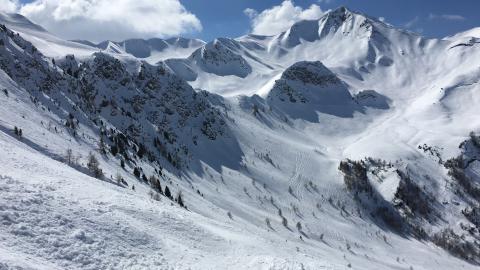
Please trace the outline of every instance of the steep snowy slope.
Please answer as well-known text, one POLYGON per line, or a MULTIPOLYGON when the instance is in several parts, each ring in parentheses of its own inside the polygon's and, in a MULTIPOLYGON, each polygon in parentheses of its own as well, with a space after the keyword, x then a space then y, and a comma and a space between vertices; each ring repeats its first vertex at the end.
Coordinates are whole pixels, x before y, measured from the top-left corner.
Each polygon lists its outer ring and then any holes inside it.
POLYGON ((14 31, 21 34, 26 39, 32 43, 46 56, 55 58, 59 57, 63 57, 68 54, 74 54, 78 57, 82 57, 90 55, 97 50, 96 48, 89 46, 73 42, 63 40, 53 35, 40 26, 36 25, 20 14, 11 14, 0 12, 0 24, 5 25, 14 31))
POLYGON ((480 46, 455 46, 463 41, 464 35, 441 40, 432 40, 397 29, 362 14, 339 8, 314 21, 299 22, 284 33, 274 36, 249 35, 236 39, 221 38, 203 45, 185 59, 173 58, 154 65, 123 54, 125 48, 109 41, 105 52, 85 57, 67 56, 51 61, 37 48, 5 27, 1 27, 0 70, 0 164, 0 268, 51 269, 445 269, 477 269, 480 262, 479 240, 480 186, 479 167, 480 145, 478 108, 480 46), (92 163, 91 152, 98 161, 92 163))

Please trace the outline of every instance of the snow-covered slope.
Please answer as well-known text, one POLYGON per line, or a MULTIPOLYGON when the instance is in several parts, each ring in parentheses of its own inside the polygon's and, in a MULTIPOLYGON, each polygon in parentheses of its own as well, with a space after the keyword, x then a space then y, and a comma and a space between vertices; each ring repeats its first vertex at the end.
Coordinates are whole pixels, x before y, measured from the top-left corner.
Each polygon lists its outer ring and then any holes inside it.
POLYGON ((22 32, 18 36, 7 27, 0 28, 0 169, 0 269, 390 269, 477 269, 480 262, 479 233, 480 177, 480 121, 477 110, 480 100, 480 46, 464 42, 471 34, 463 34, 439 40, 426 38, 398 29, 362 14, 339 7, 318 20, 298 22, 284 33, 274 36, 249 35, 235 39, 219 38, 198 48, 186 58, 174 56, 163 62, 148 63, 145 57, 154 46, 145 41, 132 41, 133 51, 126 53, 124 44, 109 42, 98 52, 80 57, 67 45, 69 54, 49 60, 49 46, 36 48, 35 35, 22 32))
POLYGON ((22 35, 22 37, 28 40, 38 48, 46 56, 54 58, 63 57, 68 54, 74 54, 78 57, 82 57, 90 55, 98 49, 82 44, 63 40, 53 35, 40 26, 33 23, 23 16, 19 14, 11 14, 0 12, 0 24, 6 25, 10 29, 22 35))
POLYGON ((275 85, 269 93, 267 99, 270 105, 277 107, 288 114, 293 118, 299 118, 314 122, 316 120, 316 113, 320 112, 335 115, 341 117, 351 117, 358 106, 354 101, 348 90, 347 85, 343 82, 320 62, 306 62, 302 61, 296 63, 284 71, 280 79, 275 81, 275 85))
POLYGON ((144 60, 150 63, 155 64, 168 58, 182 58, 187 57, 194 51, 206 43, 201 40, 182 38, 178 38, 162 39, 158 38, 154 38, 146 40, 140 39, 130 39, 119 42, 106 41, 96 44, 88 41, 80 40, 75 41, 75 42, 106 50, 113 45, 121 49, 123 52, 128 53, 136 57, 144 60))

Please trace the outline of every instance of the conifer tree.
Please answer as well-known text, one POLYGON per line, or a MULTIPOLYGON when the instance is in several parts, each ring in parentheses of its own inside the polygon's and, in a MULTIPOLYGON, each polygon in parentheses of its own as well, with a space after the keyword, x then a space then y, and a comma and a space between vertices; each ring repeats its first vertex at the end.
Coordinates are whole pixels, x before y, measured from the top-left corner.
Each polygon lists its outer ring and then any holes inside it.
POLYGON ((169 186, 165 186, 165 196, 171 199, 172 199, 172 196, 169 188, 167 187, 169 186))
POLYGON ((178 194, 177 198, 177 202, 181 207, 185 207, 182 197, 182 195, 181 190, 178 194))

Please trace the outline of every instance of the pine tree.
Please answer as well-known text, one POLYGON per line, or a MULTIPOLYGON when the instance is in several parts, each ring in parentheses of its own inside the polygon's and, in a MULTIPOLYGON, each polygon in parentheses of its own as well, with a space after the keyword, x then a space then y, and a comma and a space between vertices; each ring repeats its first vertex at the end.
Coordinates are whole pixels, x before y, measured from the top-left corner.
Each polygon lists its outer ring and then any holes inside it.
POLYGON ((284 217, 282 217, 282 221, 283 227, 284 225, 287 229, 288 227, 288 222, 286 218, 284 217))
POLYGON ((133 173, 137 178, 140 178, 140 171, 137 166, 136 168, 135 166, 133 173))
POLYGON ((72 149, 68 149, 66 150, 65 159, 66 161, 69 165, 73 163, 74 161, 74 157, 72 149))
POLYGON ((151 187, 161 194, 163 194, 163 192, 160 182, 157 178, 152 175, 149 180, 151 187))
POLYGON ((177 199, 176 199, 178 204, 182 207, 185 207, 182 197, 182 193, 181 190, 178 194, 177 199))
POLYGON ((112 145, 110 148, 110 151, 113 156, 116 156, 118 152, 118 147, 116 145, 112 145))
POLYGON ((106 146, 104 141, 103 136, 100 136, 100 141, 98 142, 98 146, 99 152, 105 155, 106 153, 106 146))
POLYGON ((145 146, 144 145, 140 143, 139 146, 137 153, 138 156, 141 160, 146 152, 145 146))
POLYGON ((90 172, 97 178, 102 178, 103 176, 103 172, 99 166, 99 162, 98 160, 93 153, 90 152, 88 156, 88 159, 87 166, 90 172))
POLYGON ((165 196, 171 199, 172 199, 172 196, 169 188, 167 187, 169 186, 165 186, 165 196))
POLYGON ((19 135, 18 128, 17 126, 14 126, 14 134, 18 136, 19 135))
POLYGON ((298 231, 301 231, 302 230, 302 226, 300 222, 297 222, 296 227, 298 231))

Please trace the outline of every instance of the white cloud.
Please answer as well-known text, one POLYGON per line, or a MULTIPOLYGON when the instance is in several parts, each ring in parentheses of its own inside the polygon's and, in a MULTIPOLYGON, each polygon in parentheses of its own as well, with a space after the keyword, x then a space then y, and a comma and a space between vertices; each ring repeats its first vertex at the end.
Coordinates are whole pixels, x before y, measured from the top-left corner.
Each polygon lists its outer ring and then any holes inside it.
MULTIPOLYGON (((143 38, 173 36, 192 31, 198 31, 202 29, 201 23, 195 15, 186 10, 179 0, 52 0, 36 0, 16 7, 18 12, 57 35, 67 39, 85 39, 95 41, 99 41, 108 39, 119 40, 139 37, 143 38)), ((4 2, 12 3, 17 0, 0 0, 0 4, 4 2)))
POLYGON ((248 8, 244 10, 244 14, 248 16, 251 19, 255 18, 258 14, 258 13, 255 9, 249 8, 248 8))
POLYGON ((0 0, 0 12, 2 12, 13 13, 17 11, 18 7, 18 1, 16 0, 0 0))
POLYGON ((270 35, 277 34, 286 30, 297 21, 304 20, 311 20, 320 18, 324 13, 319 5, 313 4, 308 8, 304 9, 302 7, 294 5, 293 1, 289 0, 285 0, 279 5, 263 11, 259 13, 255 10, 250 8, 245 9, 244 12, 251 20, 252 34, 270 35))
POLYGON ((428 20, 441 19, 453 21, 462 21, 466 20, 466 18, 460 15, 452 14, 441 14, 439 15, 430 13, 428 18, 430 19, 428 20))

